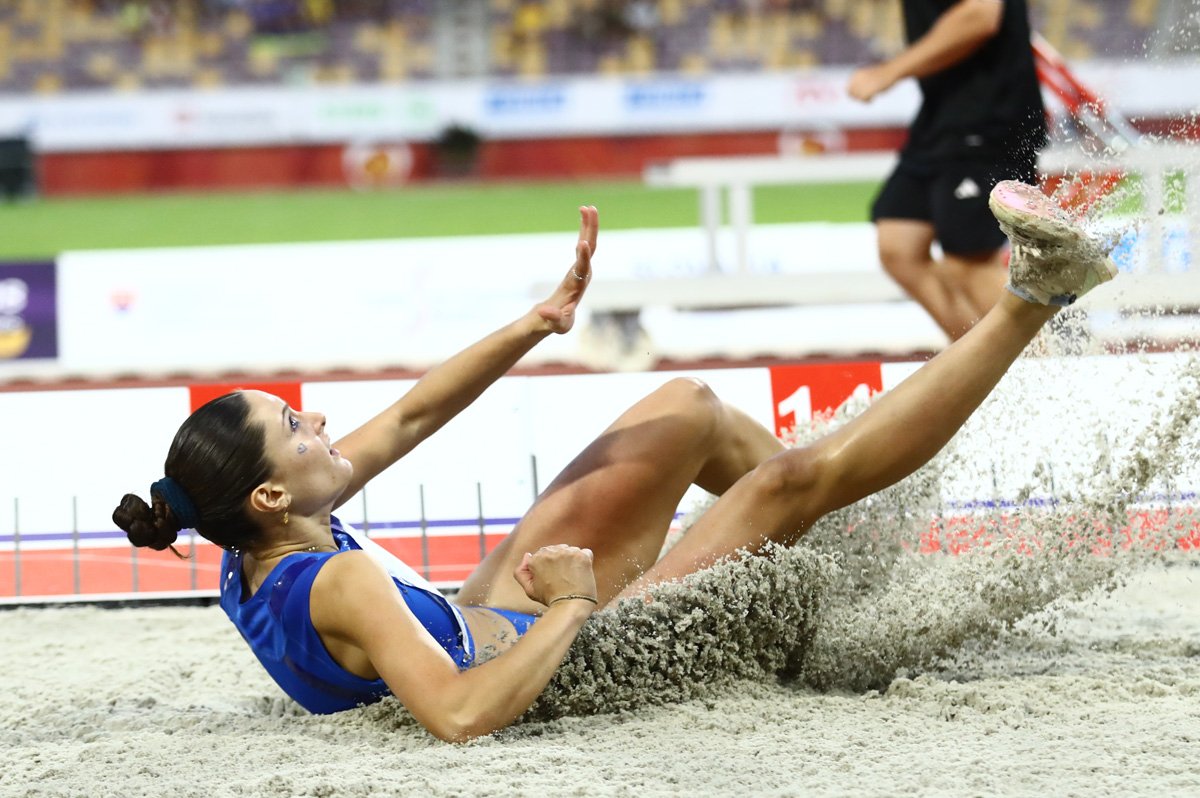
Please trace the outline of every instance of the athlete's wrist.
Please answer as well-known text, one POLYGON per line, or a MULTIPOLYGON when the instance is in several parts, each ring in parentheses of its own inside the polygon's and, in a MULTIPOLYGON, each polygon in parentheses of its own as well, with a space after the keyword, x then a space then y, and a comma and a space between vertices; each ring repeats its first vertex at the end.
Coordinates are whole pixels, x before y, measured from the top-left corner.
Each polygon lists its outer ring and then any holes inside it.
POLYGON ((580 593, 569 593, 560 595, 550 600, 548 606, 552 606, 558 602, 567 601, 585 601, 598 606, 598 599, 590 594, 580 593))
POLYGON ((598 600, 591 595, 575 594, 565 594, 549 600, 547 604, 547 612, 564 613, 571 613, 576 616, 585 619, 598 609, 598 600))
POLYGON ((549 336, 553 331, 548 323, 538 312, 538 308, 534 307, 514 323, 519 335, 533 343, 537 343, 549 336))

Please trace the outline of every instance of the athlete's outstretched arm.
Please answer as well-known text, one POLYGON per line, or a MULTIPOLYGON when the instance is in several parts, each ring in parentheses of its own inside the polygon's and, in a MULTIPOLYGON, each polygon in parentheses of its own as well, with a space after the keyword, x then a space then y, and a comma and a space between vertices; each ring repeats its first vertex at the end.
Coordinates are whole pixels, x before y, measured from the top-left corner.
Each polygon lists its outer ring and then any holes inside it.
POLYGON ((386 410, 334 444, 341 454, 354 465, 353 479, 337 502, 338 507, 360 490, 369 480, 398 460, 468 406, 538 343, 550 334, 561 334, 570 330, 574 322, 576 308, 590 280, 591 258, 597 245, 598 215, 595 207, 581 207, 581 226, 574 263, 552 296, 516 321, 481 340, 428 372, 412 389, 386 410))
POLYGON ((978 49, 1000 30, 1004 11, 1003 0, 960 0, 940 16, 932 28, 923 36, 899 54, 885 62, 860 68, 852 76, 846 91, 854 98, 866 102, 906 77, 923 78, 941 71, 961 61, 978 49))
POLYGON ((345 552, 329 559, 315 578, 310 599, 313 625, 338 665, 366 679, 382 678, 392 692, 427 730, 443 741, 460 742, 502 729, 521 716, 545 688, 595 605, 583 599, 569 598, 551 603, 555 597, 597 596, 590 550, 556 545, 527 556, 517 575, 532 599, 551 606, 511 649, 484 664, 462 671, 413 615, 386 571, 364 551, 345 552))

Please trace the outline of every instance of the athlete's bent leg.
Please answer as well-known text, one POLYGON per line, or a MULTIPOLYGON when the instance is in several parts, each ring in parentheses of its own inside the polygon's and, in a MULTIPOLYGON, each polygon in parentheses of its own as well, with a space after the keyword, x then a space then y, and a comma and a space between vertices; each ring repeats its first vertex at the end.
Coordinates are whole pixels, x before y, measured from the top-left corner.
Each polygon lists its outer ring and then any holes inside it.
POLYGON ((547 545, 563 543, 592 549, 601 602, 606 602, 655 562, 681 498, 692 483, 719 495, 764 461, 785 448, 773 434, 743 412, 721 401, 703 381, 689 379, 674 379, 634 405, 566 467, 546 489, 514 529, 469 577, 455 601, 465 605, 493 606, 524 612, 537 612, 541 607, 527 598, 512 574, 525 554, 547 545))

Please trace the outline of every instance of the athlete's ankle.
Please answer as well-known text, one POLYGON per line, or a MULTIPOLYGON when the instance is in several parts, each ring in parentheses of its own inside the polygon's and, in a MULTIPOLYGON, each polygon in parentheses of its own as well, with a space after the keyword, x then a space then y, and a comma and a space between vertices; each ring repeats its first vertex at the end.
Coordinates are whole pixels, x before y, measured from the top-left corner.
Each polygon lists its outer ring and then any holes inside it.
POLYGON ((1024 297, 1008 286, 1008 290, 1003 293, 996 305, 997 310, 1021 322, 1035 323, 1041 325, 1047 322, 1063 308, 1058 306, 1041 304, 1036 299, 1024 297))

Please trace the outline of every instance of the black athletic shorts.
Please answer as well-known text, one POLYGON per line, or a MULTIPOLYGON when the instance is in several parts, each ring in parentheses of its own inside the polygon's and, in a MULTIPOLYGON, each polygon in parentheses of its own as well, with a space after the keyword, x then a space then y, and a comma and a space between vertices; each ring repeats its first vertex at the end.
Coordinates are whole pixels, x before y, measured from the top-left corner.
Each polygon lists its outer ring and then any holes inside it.
POLYGON ((934 225, 936 237, 944 252, 963 255, 977 255, 998 250, 1006 240, 988 206, 989 193, 996 183, 1007 178, 1037 185, 1035 158, 1019 161, 947 160, 937 165, 903 158, 881 189, 872 206, 872 221, 883 219, 906 219, 928 221, 934 225))

